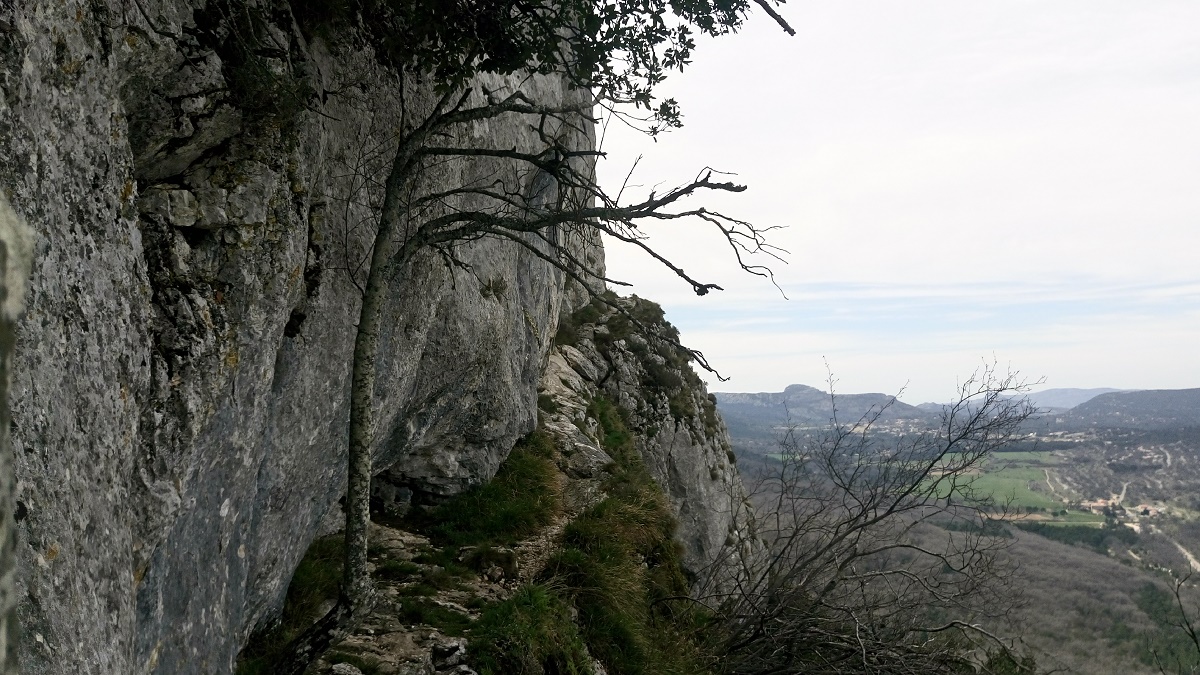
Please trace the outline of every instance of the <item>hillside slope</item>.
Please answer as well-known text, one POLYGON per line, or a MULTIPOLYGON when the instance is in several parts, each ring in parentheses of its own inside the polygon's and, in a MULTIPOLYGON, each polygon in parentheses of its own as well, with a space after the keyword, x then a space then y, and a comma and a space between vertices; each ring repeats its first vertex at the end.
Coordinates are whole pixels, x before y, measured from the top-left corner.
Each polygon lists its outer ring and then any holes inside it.
POLYGON ((1170 429, 1200 426, 1200 389, 1181 389, 1177 390, 1151 390, 1102 394, 1070 410, 1064 417, 1064 424, 1083 427, 1127 428, 1140 429, 1170 429))

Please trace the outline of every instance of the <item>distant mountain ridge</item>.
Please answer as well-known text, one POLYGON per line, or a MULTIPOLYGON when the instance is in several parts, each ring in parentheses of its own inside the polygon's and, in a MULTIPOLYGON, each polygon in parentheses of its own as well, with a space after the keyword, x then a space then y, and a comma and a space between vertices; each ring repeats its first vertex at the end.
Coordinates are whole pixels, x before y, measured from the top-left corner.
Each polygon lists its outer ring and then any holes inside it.
POLYGON ((1111 388, 1053 388, 1027 394, 1029 399, 1037 408, 1060 408, 1069 409, 1080 405, 1102 394, 1130 392, 1135 390, 1111 388))
POLYGON ((1073 408, 1064 415, 1064 423, 1076 426, 1152 429, 1161 429, 1200 426, 1200 388, 1191 389, 1127 391, 1101 394, 1073 408))
MULTIPOLYGON (((717 404, 733 438, 766 438, 774 435, 774 428, 785 424, 806 425, 827 425, 833 414, 833 405, 829 393, 803 384, 792 384, 782 392, 736 393, 732 392, 715 392, 717 404)), ((836 401, 838 418, 847 424, 856 421, 873 407, 879 409, 893 401, 893 396, 879 393, 837 394, 836 401)), ((929 414, 917 407, 895 400, 880 419, 927 419, 929 414)))

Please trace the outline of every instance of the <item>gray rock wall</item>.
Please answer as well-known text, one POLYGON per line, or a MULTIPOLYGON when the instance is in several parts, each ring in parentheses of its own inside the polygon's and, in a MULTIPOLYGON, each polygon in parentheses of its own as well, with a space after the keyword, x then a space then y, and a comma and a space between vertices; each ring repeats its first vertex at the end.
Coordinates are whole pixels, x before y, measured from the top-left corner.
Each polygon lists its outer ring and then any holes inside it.
MULTIPOLYGON (((429 91, 412 85, 401 95, 393 79, 364 48, 306 36, 277 5, 261 5, 275 45, 255 63, 313 86, 320 113, 302 107, 285 116, 262 110, 238 77, 226 13, 206 0, 29 0, 0 6, 0 185, 35 231, 33 273, 13 371, 13 427, 19 506, 29 515, 18 525, 19 595, 26 673, 229 673, 241 642, 279 607, 294 566, 324 523, 337 522, 344 481, 349 361, 366 243, 379 195, 373 180, 390 160, 387 141, 396 125, 428 105, 429 91)), ((536 386, 564 296, 562 276, 515 244, 479 240, 456 251, 471 271, 450 271, 436 255, 418 260, 394 283, 380 359, 378 464, 432 499, 489 478, 517 438, 535 425, 536 386)), ((492 123, 469 131, 504 148, 529 144, 528 129, 492 123)), ((573 95, 555 80, 530 82, 532 96, 550 103, 573 95)), ((427 176, 431 186, 472 179, 463 167, 449 163, 427 176)), ((583 251, 598 256, 594 243, 563 231, 583 251)))
POLYGON ((23 310, 25 289, 30 267, 32 233, 12 209, 4 195, 0 193, 0 675, 14 675, 19 672, 18 658, 19 625, 16 611, 18 599, 16 584, 16 525, 26 514, 15 511, 16 486, 12 441, 10 433, 11 415, 9 403, 10 375, 13 361, 16 325, 23 310))
MULTIPOLYGON (((684 567, 696 577, 696 592, 708 594, 707 584, 719 584, 736 570, 725 564, 729 555, 738 555, 729 545, 744 540, 751 516, 742 479, 737 470, 727 431, 705 386, 680 352, 662 341, 647 338, 615 310, 595 302, 566 319, 558 344, 553 349, 540 386, 560 405, 559 415, 549 416, 555 423, 551 430, 569 446, 567 453, 568 473, 577 463, 581 474, 608 461, 596 440, 573 424, 596 425, 587 415, 587 404, 599 394, 620 408, 649 472, 666 494, 678 521, 677 539, 684 545, 684 567)), ((634 297, 615 300, 616 304, 643 320, 648 329, 674 333, 656 304, 634 297)))

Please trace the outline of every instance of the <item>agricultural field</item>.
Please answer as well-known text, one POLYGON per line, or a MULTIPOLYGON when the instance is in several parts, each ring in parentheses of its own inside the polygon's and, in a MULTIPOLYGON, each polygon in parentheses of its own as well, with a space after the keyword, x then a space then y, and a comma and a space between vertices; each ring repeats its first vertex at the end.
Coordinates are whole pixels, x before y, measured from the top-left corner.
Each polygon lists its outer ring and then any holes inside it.
MULTIPOLYGON (((998 634, 1016 638, 1036 655, 1039 665, 1049 671, 1106 675, 1152 675, 1160 672, 1159 659, 1178 666, 1165 672, 1200 672, 1200 661, 1188 636, 1178 628, 1179 615, 1171 593, 1177 579, 1187 578, 1181 590, 1187 605, 1200 615, 1200 425, 1188 419, 1176 424, 1161 423, 1160 410, 1135 416, 1155 423, 1110 428, 1102 423, 1118 416, 1098 418, 1062 413, 1031 421, 1010 452, 997 452, 969 478, 976 493, 989 495, 1006 509, 995 511, 1004 521, 978 529, 1000 540, 1004 559, 1017 563, 1010 590, 1022 600, 1005 620, 988 624, 998 634)), ((776 428, 755 427, 747 417, 730 427, 741 470, 747 476, 779 466, 776 428), (757 433, 742 437, 736 432, 748 428, 757 433)), ((899 422, 878 425, 876 441, 880 447, 900 446, 911 431, 899 422)), ((970 530, 953 520, 930 521, 932 531, 922 535, 930 542, 948 540, 970 530)), ((1133 420, 1135 410, 1121 410, 1120 421, 1133 420)), ((1195 405, 1179 409, 1195 416, 1195 405)))
POLYGON ((1079 505, 1079 496, 1062 482, 1061 475, 1068 459, 1049 451, 1000 452, 989 459, 979 475, 973 479, 972 486, 978 492, 991 495, 995 502, 1020 519, 1077 524, 1100 524, 1105 521, 1103 516, 1079 505))

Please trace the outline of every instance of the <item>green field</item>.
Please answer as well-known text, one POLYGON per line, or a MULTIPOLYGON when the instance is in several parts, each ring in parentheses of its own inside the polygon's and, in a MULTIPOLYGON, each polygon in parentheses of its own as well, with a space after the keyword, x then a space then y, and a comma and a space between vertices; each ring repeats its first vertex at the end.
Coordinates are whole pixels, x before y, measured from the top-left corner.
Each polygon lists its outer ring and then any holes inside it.
MULTIPOLYGON (((1013 452, 995 454, 984 467, 982 474, 974 478, 973 487, 983 493, 990 493, 997 504, 1009 504, 1013 509, 1044 511, 1046 516, 1064 509, 1061 498, 1053 494, 1047 485, 1045 469, 1060 464, 1062 460, 1049 452, 1013 452)), ((1052 516, 1053 520, 1038 520, 1049 525, 1100 525, 1105 521, 1102 515, 1084 511, 1070 511, 1065 514, 1052 516)))
MULTIPOLYGON (((1039 521, 1049 524, 1099 525, 1104 522, 1103 516, 1088 512, 1072 511, 1062 515, 1050 515, 1065 508, 1061 498, 1052 493, 1046 481, 1045 469, 1061 465, 1064 460, 1048 451, 1039 452, 1023 451, 1017 452, 996 453, 990 458, 979 474, 971 477, 972 488, 979 494, 985 495, 990 494, 998 506, 1008 505, 1011 512, 1033 512, 1039 521), (1053 520, 1041 520, 1042 516, 1053 520)), ((783 455, 771 455, 781 459, 783 455)))
POLYGON ((983 493, 990 493, 997 504, 1010 504, 1015 507, 1025 508, 1034 507, 1049 510, 1061 509, 1062 503, 1051 494, 1045 482, 1045 475, 1042 469, 1028 466, 1021 466, 1009 461, 1007 466, 993 470, 985 467, 982 474, 973 479, 972 488, 983 493))
POLYGON ((1052 466, 1062 463, 1062 458, 1055 456, 1052 452, 1029 451, 1022 451, 1020 452, 1005 452, 993 454, 991 462, 995 464, 1012 465, 1021 465, 1052 466))

